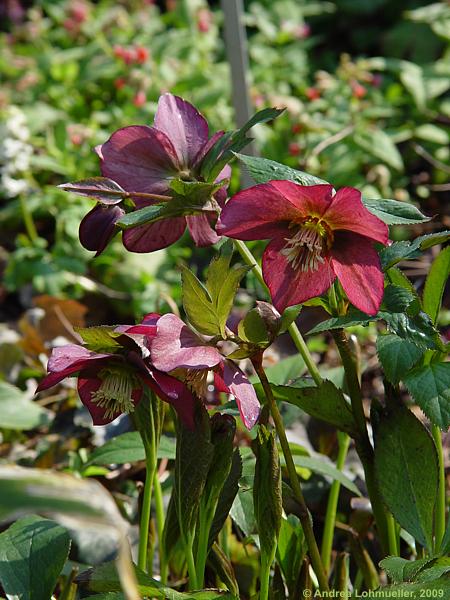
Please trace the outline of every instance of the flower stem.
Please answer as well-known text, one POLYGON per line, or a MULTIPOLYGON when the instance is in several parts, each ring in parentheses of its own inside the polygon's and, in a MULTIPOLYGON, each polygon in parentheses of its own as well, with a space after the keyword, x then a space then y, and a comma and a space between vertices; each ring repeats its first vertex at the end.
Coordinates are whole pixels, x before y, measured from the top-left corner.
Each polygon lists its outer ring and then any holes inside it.
MULTIPOLYGON (((322 378, 317 367, 297 326, 294 321, 288 328, 288 330, 295 345, 299 353, 303 359, 312 377, 317 385, 322 384, 322 378)), ((239 240, 233 240, 235 246, 246 264, 253 267, 253 271, 257 279, 267 292, 270 295, 269 291, 264 281, 261 268, 252 253, 248 248, 245 243, 239 240)))
POLYGON ((210 530, 211 520, 208 513, 200 508, 199 529, 197 543, 196 569, 197 575, 197 580, 199 587, 203 587, 205 570, 208 551, 209 532, 210 530))
POLYGON ((36 242, 39 237, 34 223, 32 215, 28 208, 24 195, 20 194, 19 198, 23 221, 29 238, 32 243, 36 242))
POLYGON ((193 553, 193 548, 194 536, 190 535, 185 539, 184 548, 185 551, 189 577, 189 590, 193 590, 198 589, 197 576, 195 563, 193 553))
POLYGON ((308 548, 312 566, 317 576, 319 586, 322 591, 328 590, 328 583, 327 578, 313 530, 311 517, 304 498, 300 483, 284 428, 283 422, 269 382, 260 362, 255 360, 253 364, 263 387, 283 453, 290 481, 294 496, 300 507, 300 514, 299 516, 304 533, 308 548))
POLYGON ((139 538, 138 559, 138 565, 144 572, 148 572, 147 558, 148 554, 149 533, 151 509, 152 491, 154 474, 156 469, 155 461, 151 457, 146 460, 146 476, 143 499, 142 502, 139 538))
POLYGON ((159 478, 158 470, 156 468, 153 481, 156 521, 158 536, 158 551, 159 555, 160 577, 161 583, 165 584, 167 580, 167 565, 163 543, 163 534, 165 518, 162 492, 161 485, 159 478))
POLYGON ((351 403, 353 415, 357 426, 358 434, 355 440, 356 448, 364 469, 367 488, 382 547, 385 554, 389 553, 388 535, 385 509, 378 491, 374 467, 374 452, 368 436, 360 386, 357 369, 347 337, 343 329, 331 331, 339 352, 345 371, 346 381, 351 403))
POLYGON ((398 556, 400 555, 399 551, 399 547, 396 526, 393 516, 390 512, 386 512, 386 519, 388 540, 389 550, 389 556, 398 556))
POLYGON ((259 597, 258 595, 259 600, 268 600, 269 596, 270 569, 271 566, 272 565, 262 561, 260 567, 260 575, 259 573, 260 582, 259 597))
MULTIPOLYGON (((326 572, 329 572, 331 560, 332 547, 339 494, 341 485, 338 480, 334 480, 331 487, 328 499, 321 550, 322 561, 326 572)), ((343 469, 347 455, 350 441, 350 437, 346 434, 342 432, 338 432, 338 443, 339 447, 336 467, 339 471, 343 469)))
POLYGON ((439 477, 439 484, 435 518, 435 551, 438 551, 441 545, 446 529, 446 504, 445 473, 442 440, 441 432, 438 426, 434 425, 432 427, 432 433, 436 446, 438 455, 439 477))

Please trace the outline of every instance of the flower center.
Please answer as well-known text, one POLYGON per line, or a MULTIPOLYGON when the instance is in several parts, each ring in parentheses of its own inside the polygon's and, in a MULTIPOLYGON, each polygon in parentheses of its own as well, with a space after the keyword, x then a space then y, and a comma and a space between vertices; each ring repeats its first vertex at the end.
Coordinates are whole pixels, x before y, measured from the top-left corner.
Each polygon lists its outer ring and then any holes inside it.
MULTIPOLYGON (((281 254, 285 256, 293 269, 300 268, 302 272, 312 271, 316 271, 324 261, 323 256, 330 246, 332 241, 332 234, 327 225, 316 218, 309 218, 303 223, 292 237, 286 239, 287 243, 281 251, 281 254)), ((291 226, 297 226, 297 224, 291 224, 291 226)))
POLYGON ((188 369, 185 375, 184 381, 188 388, 200 398, 205 398, 207 394, 207 389, 208 369, 188 369))
POLYGON ((133 390, 139 385, 138 381, 135 375, 124 369, 119 367, 108 367, 99 372, 99 376, 102 380, 102 384, 98 390, 92 393, 91 398, 92 402, 105 409, 105 418, 110 418, 119 413, 129 413, 133 412, 135 408, 132 397, 133 390))

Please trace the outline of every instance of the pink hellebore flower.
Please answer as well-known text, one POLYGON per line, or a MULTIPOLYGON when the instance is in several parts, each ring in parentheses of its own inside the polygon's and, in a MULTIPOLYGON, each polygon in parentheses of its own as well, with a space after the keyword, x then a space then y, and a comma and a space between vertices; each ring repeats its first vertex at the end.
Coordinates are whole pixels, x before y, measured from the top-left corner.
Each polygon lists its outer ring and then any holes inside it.
POLYGON ((338 190, 334 196, 332 185, 302 186, 289 181, 271 181, 244 190, 233 196, 222 211, 217 231, 223 235, 242 240, 271 239, 262 258, 263 275, 272 296, 274 306, 281 312, 287 307, 304 302, 325 292, 337 276, 351 303, 366 314, 373 315, 377 313, 383 297, 384 280, 379 258, 372 242, 387 244, 389 227, 364 207, 359 190, 348 187, 338 190))
MULTIPOLYGON (((208 122, 191 104, 179 97, 168 93, 160 96, 153 126, 131 126, 122 128, 113 133, 107 142, 97 147, 96 151, 100 158, 102 175, 116 181, 126 192, 133 192, 163 195, 169 195, 171 181, 178 178, 187 181, 196 181, 199 176, 203 159, 224 132, 219 132, 209 138, 208 122)), ((187 225, 197 246, 206 246, 217 242, 219 238, 212 226, 217 217, 216 211, 210 210, 194 215, 173 217, 126 230, 123 234, 123 243, 128 250, 135 252, 150 252, 164 248, 176 242, 183 234, 187 225)), ((114 233, 115 222, 124 214, 118 206, 104 208, 100 203, 83 220, 80 226, 80 240, 87 249, 97 249, 99 219, 104 218, 100 241, 101 251, 114 233)), ((157 203, 157 201, 135 196, 134 201, 137 209, 157 203)), ((215 195, 218 204, 222 206, 226 198, 226 189, 222 188, 215 195)), ((231 170, 228 164, 217 177, 218 182, 230 177, 231 170)))
POLYGON ((122 346, 120 353, 104 353, 94 352, 83 346, 71 344, 53 349, 47 368, 49 373, 40 383, 36 391, 39 392, 50 388, 69 376, 78 376, 78 392, 81 400, 91 414, 94 425, 102 425, 110 422, 123 413, 132 413, 142 397, 145 387, 150 388, 163 400, 171 404, 188 427, 194 428, 194 413, 195 399, 185 385, 175 378, 157 370, 144 355, 149 352, 142 344, 143 335, 147 338, 155 333, 155 326, 147 324, 135 326, 120 326, 115 330, 124 334, 116 339, 122 346))
POLYGON ((216 388, 220 391, 234 395, 244 424, 249 429, 255 425, 259 416, 260 406, 254 389, 243 372, 230 360, 223 356, 217 348, 206 341, 188 327, 180 318, 173 314, 165 314, 157 321, 157 335, 150 340, 150 349, 153 363, 157 369, 180 377, 184 382, 198 397, 202 398, 206 397, 208 372, 213 371, 216 388))

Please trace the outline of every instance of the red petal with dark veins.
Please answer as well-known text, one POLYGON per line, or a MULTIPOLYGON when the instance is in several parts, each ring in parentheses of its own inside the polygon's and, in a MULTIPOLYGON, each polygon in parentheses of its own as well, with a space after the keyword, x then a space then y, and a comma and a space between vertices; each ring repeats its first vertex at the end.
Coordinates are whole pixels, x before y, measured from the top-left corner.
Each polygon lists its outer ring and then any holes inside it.
POLYGON ((264 252, 262 260, 262 267, 264 279, 269 288, 272 299, 272 303, 281 314, 287 307, 304 302, 312 298, 319 296, 329 288, 335 279, 335 274, 327 257, 317 270, 304 272, 299 268, 293 269, 285 256, 280 253, 286 244, 286 238, 278 237, 269 244, 264 252))
POLYGON ((242 420, 245 426, 250 429, 255 425, 259 417, 260 409, 260 405, 253 387, 243 372, 231 361, 225 359, 223 370, 223 380, 230 393, 234 395, 241 415, 242 420))
POLYGON ((157 325, 157 335, 151 342, 150 346, 152 362, 157 369, 164 372, 169 372, 179 368, 208 369, 218 364, 224 359, 215 347, 210 346, 189 328, 180 318, 173 314, 166 314, 159 319, 157 325))
MULTIPOLYGON (((187 216, 186 219, 187 224, 190 233, 195 243, 199 247, 204 247, 209 246, 218 242, 220 238, 212 227, 210 220, 210 215, 206 212, 197 215, 187 216)), ((212 220, 216 217, 216 213, 211 213, 212 220)))
POLYGON ((186 225, 185 217, 177 217, 159 221, 151 224, 140 226, 125 230, 122 235, 123 243, 127 250, 138 253, 143 253, 156 251, 167 247, 176 242, 183 235, 186 225))
POLYGON ((180 381, 171 376, 154 369, 148 368, 150 374, 149 377, 140 375, 143 380, 161 399, 172 405, 187 427, 193 430, 195 426, 194 421, 195 408, 196 402, 193 395, 185 385, 180 381))
MULTIPOLYGON (((225 204, 226 200, 228 196, 228 184, 219 189, 214 195, 214 197, 221 208, 223 208, 225 204)), ((230 179, 232 171, 230 165, 226 164, 219 174, 216 179, 217 182, 223 181, 225 179, 230 179)))
POLYGON ((157 110, 154 121, 154 125, 156 129, 162 132, 169 138, 172 143, 178 158, 178 162, 185 168, 191 167, 194 163, 196 157, 203 147, 207 144, 209 135, 208 126, 207 122, 194 106, 180 97, 167 93, 160 97, 157 110))
POLYGON ((387 245, 389 232, 387 225, 377 217, 370 212, 363 204, 361 198, 361 194, 356 188, 346 187, 337 191, 329 208, 324 215, 324 219, 332 230, 348 230, 387 245))
POLYGON ((177 155, 172 143, 164 133, 152 127, 142 126, 130 126, 118 130, 112 134, 108 141, 95 149, 101 159, 101 171, 103 176, 111 178, 118 183, 128 192, 159 193, 168 193, 170 180, 179 170, 177 155))
POLYGON ((73 344, 69 344, 61 347, 54 348, 47 365, 48 375, 41 381, 36 390, 38 392, 49 388, 57 384, 65 378, 74 374, 85 368, 96 365, 99 370, 105 360, 110 358, 110 354, 100 354, 92 352, 81 346, 73 344))
POLYGON ((331 253, 331 260, 333 269, 352 304, 365 313, 371 315, 377 314, 384 294, 384 277, 379 257, 373 246, 373 242, 367 238, 351 232, 338 231, 335 235, 335 239, 331 253))
POLYGON ((333 186, 324 184, 309 186, 305 186, 297 184, 291 181, 279 180, 275 180, 270 182, 273 187, 298 209, 298 213, 300 217, 322 217, 332 202, 332 196, 333 186))
POLYGON ((84 248, 91 251, 96 251, 96 257, 104 250, 117 231, 115 225, 118 220, 125 214, 124 210, 118 206, 105 206, 98 204, 82 219, 79 229, 79 239, 84 248))
POLYGON ((219 234, 243 240, 269 239, 278 235, 284 230, 288 236, 288 224, 301 218, 298 209, 273 185, 274 181, 250 187, 232 196, 222 211, 216 230, 219 234))

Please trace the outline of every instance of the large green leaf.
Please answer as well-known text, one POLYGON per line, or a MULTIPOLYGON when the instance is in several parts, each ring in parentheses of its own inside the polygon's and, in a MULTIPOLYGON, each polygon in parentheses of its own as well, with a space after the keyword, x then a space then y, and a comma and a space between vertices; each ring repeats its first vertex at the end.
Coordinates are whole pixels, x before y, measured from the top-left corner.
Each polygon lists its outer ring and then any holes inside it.
POLYGON ((422 214, 419 209, 410 203, 387 199, 363 199, 363 203, 369 211, 379 218, 384 222, 389 225, 422 223, 430 220, 430 218, 422 214))
POLYGON ((182 276, 182 290, 183 306, 190 322, 198 331, 207 335, 216 335, 221 333, 216 311, 211 297, 207 289, 189 269, 183 267, 182 276))
POLYGON ((407 373, 418 361, 424 352, 414 343, 403 339, 394 334, 387 334, 385 335, 379 335, 377 341, 377 352, 387 379, 394 385, 404 378, 407 373))
POLYGON ((431 421, 443 430, 446 431, 450 425, 450 362, 445 362, 441 363, 433 363, 416 368, 409 372, 404 379, 405 384, 416 402, 431 421))
POLYGON ((70 538, 66 529, 52 521, 36 516, 28 516, 20 519, 0 535, 0 581, 8 598, 19 598, 23 600, 47 600, 51 597, 60 574, 68 555, 70 547, 70 538))
POLYGON ((441 251, 433 263, 426 279, 423 294, 423 307, 425 311, 431 318, 434 324, 436 323, 441 305, 444 291, 446 285, 450 274, 450 246, 441 251))
MULTIPOLYGON (((105 465, 129 463, 144 460, 145 458, 145 449, 139 432, 128 432, 113 438, 97 449, 89 456, 88 464, 105 465)), ((161 436, 158 448, 158 458, 162 458, 175 459, 175 439, 167 436, 161 436)))
POLYGON ((35 402, 31 401, 19 388, 0 380, 0 428, 19 430, 27 430, 46 425, 50 422, 50 413, 35 402))
POLYGON ((388 509, 404 529, 414 536, 419 543, 431 550, 433 535, 433 513, 438 487, 438 462, 436 449, 433 441, 427 430, 407 408, 398 406, 387 414, 381 417, 377 429, 375 441, 375 466, 379 490, 388 509))
POLYGON ((450 238, 450 231, 444 231, 435 233, 423 235, 410 242, 404 241, 395 242, 380 251, 380 258, 383 269, 386 270, 403 260, 415 259, 425 250, 435 245, 447 242, 450 238))
MULTIPOLYGON (((361 496, 361 493, 352 480, 344 474, 341 470, 337 469, 331 461, 325 457, 313 457, 294 454, 294 463, 298 469, 307 469, 314 472, 328 477, 339 482, 350 491, 357 496, 361 496)), ((281 456, 281 462, 284 466, 284 458, 281 456)))
POLYGON ((389 135, 381 129, 375 128, 357 132, 354 137, 355 143, 372 156, 395 169, 399 171, 403 170, 403 160, 396 146, 389 135))
POLYGON ((227 478, 224 483, 220 494, 210 531, 209 542, 209 546, 213 543, 223 526, 228 516, 239 489, 239 485, 238 484, 242 474, 242 460, 238 449, 236 448, 233 454, 231 468, 227 478))
POLYGON ((298 583, 298 579, 303 561, 306 551, 306 545, 302 528, 298 517, 290 513, 286 518, 282 518, 278 540, 276 557, 279 564, 288 588, 289 593, 293 595, 298 583))
POLYGON ((336 387, 332 382, 326 380, 318 387, 271 386, 276 400, 285 401, 300 408, 310 415, 333 425, 339 429, 346 432, 350 435, 355 435, 356 427, 350 406, 345 399, 341 390, 336 387))
POLYGON ((277 162, 263 158, 250 156, 241 154, 236 154, 237 158, 244 164, 249 173, 256 183, 264 183, 271 180, 289 180, 305 186, 329 183, 319 178, 304 172, 292 168, 277 162))

